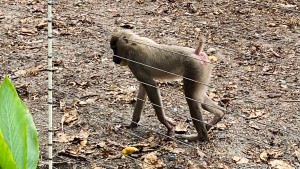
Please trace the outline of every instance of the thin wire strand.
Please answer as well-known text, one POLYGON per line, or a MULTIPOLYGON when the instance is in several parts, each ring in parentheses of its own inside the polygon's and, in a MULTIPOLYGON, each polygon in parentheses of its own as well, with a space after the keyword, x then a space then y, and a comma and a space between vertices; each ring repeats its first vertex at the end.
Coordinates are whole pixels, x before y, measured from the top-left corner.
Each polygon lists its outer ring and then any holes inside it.
MULTIPOLYGON (((285 129, 280 128, 273 125, 267 124, 268 123, 259 122, 260 124, 264 124, 266 126, 273 127, 284 132, 288 134, 294 135, 300 137, 300 135, 292 133, 293 132, 288 131, 285 129)), ((186 97, 184 96, 185 99, 190 99, 190 100, 198 102, 198 103, 206 105, 212 107, 216 108, 221 110, 221 109, 215 106, 207 104, 203 102, 201 102, 192 98, 186 97)), ((143 66, 147 66, 147 64, 141 63, 137 61, 134 61, 130 59, 127 59, 127 58, 116 55, 113 56, 119 57, 128 61, 133 61, 135 63, 142 64, 143 66)), ((145 85, 147 85, 151 87, 157 88, 158 90, 158 87, 144 82, 138 81, 141 83, 145 85)), ((264 103, 259 103, 266 106, 270 106, 268 104, 264 103)), ((254 100, 248 99, 247 100, 255 102, 254 100)), ((225 112, 230 112, 230 113, 235 114, 235 113, 225 110, 227 111, 225 112)), ((237 115, 244 118, 245 118, 245 117, 238 114, 237 115)), ((169 73, 171 72, 165 71, 163 72, 168 73, 169 73)), ((194 80, 194 82, 198 82, 200 81, 194 80)), ((249 117, 248 120, 251 120, 249 117)), ((257 121, 252 120, 255 122, 257 121)), ((204 85, 203 82, 202 85, 204 85)), ((165 89, 160 89, 163 90, 165 89)), ((283 109, 282 110, 283 112, 283 109)))
POLYGON ((195 60, 200 61, 202 61, 208 64, 215 65, 213 66, 217 65, 216 63, 208 62, 207 62, 202 59, 198 57, 199 58, 191 57, 190 55, 184 54, 178 52, 172 51, 165 49, 152 45, 146 44, 148 43, 143 43, 139 41, 132 40, 128 40, 134 42, 150 47, 164 51, 165 51, 179 55, 188 57, 195 60))
MULTIPOLYGON (((240 117, 247 119, 245 120, 250 120, 255 122, 266 126, 269 127, 275 128, 284 132, 287 134, 294 136, 298 136, 296 137, 300 138, 300 135, 294 133, 282 128, 269 124, 253 120, 250 118, 243 116, 239 114, 235 113, 232 111, 225 110, 225 112, 236 115, 240 117)), ((182 96, 182 97, 177 94, 173 93, 174 94, 176 98, 182 98, 189 99, 193 101, 197 102, 201 104, 206 105, 210 107, 212 107, 223 111, 223 110, 215 106, 207 104, 197 100, 184 96, 182 96)), ((145 85, 147 85, 151 87, 157 88, 158 90, 159 88, 150 84, 145 83, 138 81, 141 83, 145 85)), ((215 126, 208 123, 201 121, 197 119, 192 118, 192 119, 197 121, 202 122, 210 126, 215 126)), ((137 98, 138 100, 145 101, 145 100, 138 98, 137 98)), ((164 89, 159 89, 161 90, 168 92, 168 91, 164 89)), ((154 104, 153 105, 160 107, 161 107, 161 106, 154 104)))
MULTIPOLYGON (((129 130, 124 129, 122 130, 129 134, 135 137, 145 140, 147 138, 138 135, 129 130)), ((266 145, 267 148, 271 147, 265 143, 261 141, 257 142, 250 139, 252 138, 245 138, 248 140, 253 141, 253 143, 260 144, 262 144, 266 145)), ((188 157, 187 156, 181 153, 175 153, 175 154, 180 156, 184 158, 188 157)), ((195 146, 190 145, 194 148, 192 149, 199 150, 199 148, 195 146)), ((196 159, 188 158, 188 160, 192 160, 192 161, 197 163, 198 162, 194 160, 196 159)), ((156 145, 160 146, 160 144, 154 142, 152 142, 156 145)), ((144 127, 147 129, 148 129, 151 127, 141 126, 144 127)), ((234 134, 240 137, 244 137, 237 134, 234 134)), ((157 133, 159 131, 153 131, 157 133)), ((161 132, 158 133, 161 134, 161 132)))
MULTIPOLYGON (((129 121, 133 123, 134 123, 140 126, 144 126, 150 130, 155 132, 156 133, 173 140, 182 144, 189 147, 197 150, 197 147, 191 145, 179 140, 175 138, 177 136, 173 137, 169 136, 158 131, 150 128, 151 127, 146 127, 145 125, 141 125, 131 120, 129 121)), ((269 148, 270 146, 268 144, 261 141, 255 140, 257 139, 249 138, 247 137, 239 134, 233 133, 235 132, 231 132, 228 130, 226 130, 230 133, 239 137, 241 137, 258 144, 262 144, 269 148)), ((207 124, 206 122, 195 119, 196 120, 201 122, 205 124, 207 124)), ((117 115, 120 118, 124 120, 125 120, 125 118, 121 116, 117 115)))
MULTIPOLYGON (((133 42, 139 43, 146 46, 152 47, 157 49, 166 51, 177 54, 184 55, 183 54, 177 52, 171 51, 164 49, 151 45, 143 43, 136 41, 133 42)), ((232 70, 238 72, 238 73, 242 73, 243 74, 248 72, 244 70, 240 70, 237 68, 230 68, 230 67, 227 69, 232 70)), ((220 46, 216 46, 225 50, 232 51, 232 52, 236 53, 238 52, 236 51, 232 49, 220 46)), ((185 55, 183 56, 189 57, 195 60, 202 61, 202 59, 200 58, 195 58, 188 55, 185 55)), ((211 64, 215 66, 219 64, 216 63, 208 62, 205 63, 210 64, 211 64)), ((237 53, 244 54, 241 52, 239 52, 237 53)), ((207 86, 211 88, 213 87, 211 86, 207 86)), ((292 86, 291 86, 291 87, 295 88, 292 86)), ((132 39, 131 41, 133 41, 132 39)), ((253 56, 252 54, 251 56, 253 56)))
POLYGON ((149 65, 136 61, 123 57, 116 55, 112 55, 118 57, 119 57, 128 61, 135 63, 151 68, 161 71, 165 73, 166 73, 176 76, 180 77, 187 80, 193 81, 193 82, 201 84, 208 87, 212 88, 213 87, 207 84, 205 84, 196 80, 191 79, 177 74, 163 70, 149 65))
MULTIPOLYGON (((181 98, 189 99, 190 100, 197 102, 203 105, 207 105, 207 106, 215 108, 223 111, 224 110, 215 106, 211 105, 208 104, 197 100, 189 97, 183 96, 181 98)), ((148 86, 158 89, 160 89, 160 90, 168 92, 166 89, 161 89, 156 86, 154 86, 150 84, 139 81, 141 83, 148 86)), ((180 97, 176 97, 179 99, 180 97)), ((178 96, 180 95, 175 95, 178 96)))

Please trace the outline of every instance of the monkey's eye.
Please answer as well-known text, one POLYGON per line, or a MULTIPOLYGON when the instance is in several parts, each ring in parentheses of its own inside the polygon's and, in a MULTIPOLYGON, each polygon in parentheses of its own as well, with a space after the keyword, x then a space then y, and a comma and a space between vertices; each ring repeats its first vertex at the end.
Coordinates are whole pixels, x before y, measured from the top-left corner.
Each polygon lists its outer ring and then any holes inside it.
POLYGON ((123 39, 125 42, 126 43, 128 43, 129 42, 126 36, 124 36, 123 39))

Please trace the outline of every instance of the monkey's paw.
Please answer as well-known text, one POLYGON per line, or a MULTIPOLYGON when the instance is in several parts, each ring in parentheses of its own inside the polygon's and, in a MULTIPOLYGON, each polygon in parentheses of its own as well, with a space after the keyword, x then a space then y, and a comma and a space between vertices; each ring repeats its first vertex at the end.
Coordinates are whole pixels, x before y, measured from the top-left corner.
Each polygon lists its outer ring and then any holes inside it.
POLYGON ((166 135, 166 138, 163 140, 168 141, 172 141, 176 138, 174 138, 175 132, 173 128, 173 127, 169 130, 168 131, 166 135))
POLYGON ((128 129, 131 129, 139 127, 138 126, 138 124, 137 123, 133 123, 133 122, 129 125, 124 126, 128 129))

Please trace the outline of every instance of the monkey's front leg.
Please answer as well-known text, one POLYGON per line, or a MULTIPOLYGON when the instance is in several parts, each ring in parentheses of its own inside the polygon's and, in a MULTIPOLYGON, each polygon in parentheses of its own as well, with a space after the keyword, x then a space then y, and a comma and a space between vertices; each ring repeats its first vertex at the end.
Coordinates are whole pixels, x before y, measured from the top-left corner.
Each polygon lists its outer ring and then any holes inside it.
POLYGON ((162 101, 161 99, 159 90, 156 87, 156 83, 154 80, 150 79, 146 82, 143 82, 146 84, 143 84, 149 98, 152 104, 159 121, 165 126, 166 126, 167 130, 168 130, 167 135, 170 136, 174 135, 174 132, 172 124, 166 118, 163 108, 162 101))
POLYGON ((141 115, 146 99, 146 91, 143 85, 141 83, 139 86, 138 97, 137 95, 137 100, 133 114, 132 119, 132 121, 130 125, 126 126, 126 128, 134 128, 138 126, 138 121, 139 123, 141 115))

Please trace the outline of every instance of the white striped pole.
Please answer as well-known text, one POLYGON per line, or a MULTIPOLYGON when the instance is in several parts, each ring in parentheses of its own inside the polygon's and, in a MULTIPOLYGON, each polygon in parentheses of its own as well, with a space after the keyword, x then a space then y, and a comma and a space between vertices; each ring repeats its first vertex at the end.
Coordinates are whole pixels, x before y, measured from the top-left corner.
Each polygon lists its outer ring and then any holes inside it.
POLYGON ((48 20, 47 18, 48 26, 48 69, 48 102, 48 127, 48 155, 49 169, 52 169, 53 167, 53 144, 52 135, 53 137, 52 116, 53 111, 52 109, 53 105, 52 92, 53 91, 52 76, 53 71, 52 64, 52 58, 53 54, 52 47, 53 41, 52 22, 52 6, 53 2, 52 0, 48 0, 48 20))

